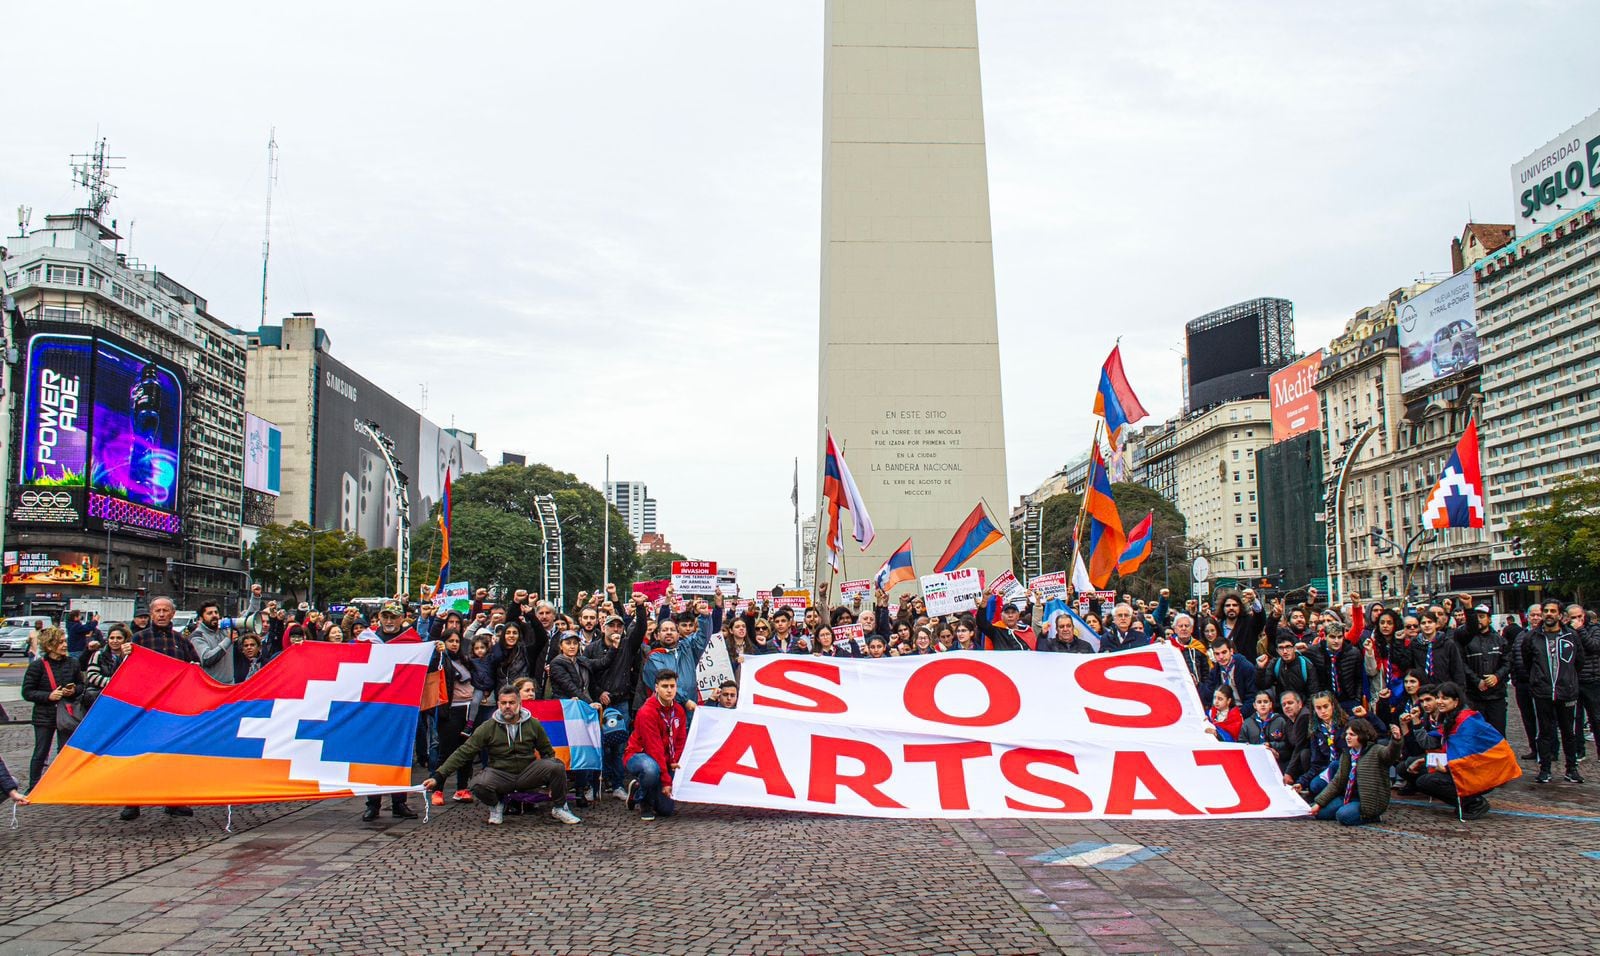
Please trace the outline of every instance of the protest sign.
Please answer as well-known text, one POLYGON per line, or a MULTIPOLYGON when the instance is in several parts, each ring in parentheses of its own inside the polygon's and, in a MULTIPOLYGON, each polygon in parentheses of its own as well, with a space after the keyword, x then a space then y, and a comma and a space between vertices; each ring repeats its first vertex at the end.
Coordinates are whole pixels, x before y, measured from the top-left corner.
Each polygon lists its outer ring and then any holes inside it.
POLYGON ((710 596, 714 594, 718 582, 716 562, 690 561, 674 561, 671 565, 671 581, 674 592, 679 595, 699 595, 710 596))
POLYGON ((1100 603, 1102 613, 1108 613, 1116 600, 1118 593, 1114 590, 1097 590, 1080 593, 1077 598, 1078 613, 1082 615, 1088 612, 1092 600, 1100 603))
POLYGON ((1054 599, 1066 600, 1067 594, 1067 575, 1065 571, 1059 571, 1046 574, 1037 575, 1029 580, 1028 587, 1037 592, 1047 601, 1054 599))
POLYGON ((1017 581, 1015 574, 1009 569, 988 584, 986 593, 1004 595, 1017 581))
POLYGON ((860 624, 839 624, 831 628, 836 646, 846 645, 853 641, 864 651, 866 638, 865 627, 860 624))
POLYGON ((659 604, 671 583, 669 579, 635 582, 633 586, 633 592, 643 595, 647 601, 653 605, 659 604))
POLYGON ((1271 749, 1261 746, 1221 743, 1210 738, 1118 744, 1087 731, 1039 745, 971 740, 957 734, 936 735, 863 727, 840 728, 802 717, 746 711, 742 695, 738 710, 700 709, 693 721, 679 771, 673 775, 674 800, 876 817, 955 818, 1013 817, 1169 819, 1279 817, 1306 817, 1306 802, 1285 785, 1271 749))
POLYGON ((871 596, 873 587, 871 580, 862 579, 843 582, 839 588, 841 602, 848 604, 857 594, 866 598, 871 596))
POLYGON ((852 659, 766 656, 748 658, 742 673, 741 709, 781 715, 800 714, 821 722, 932 734, 959 733, 982 739, 1019 743, 1055 739, 1063 727, 1080 728, 1100 740, 1159 739, 1201 742, 1213 739, 1181 652, 1165 643, 1114 654, 1008 654, 903 656, 870 661, 852 659))
POLYGON ((455 611, 462 614, 470 613, 472 600, 472 589, 469 582, 450 582, 437 589, 432 598, 434 605, 440 612, 455 611))
POLYGON ((697 667, 697 685, 701 697, 705 698, 715 692, 723 681, 735 679, 730 657, 723 634, 717 633, 712 635, 697 667))
POLYGON ((717 588, 724 597, 737 597, 738 591, 737 570, 730 568, 718 568, 717 573, 717 588))
POLYGON ((810 595, 799 595, 787 594, 783 597, 777 598, 772 603, 775 608, 788 608, 797 616, 803 615, 804 611, 811 606, 810 595))
POLYGON ((920 581, 927 610, 930 615, 939 616, 963 613, 971 610, 984 592, 982 576, 978 570, 973 568, 963 568, 952 572, 936 573, 921 577, 920 581))

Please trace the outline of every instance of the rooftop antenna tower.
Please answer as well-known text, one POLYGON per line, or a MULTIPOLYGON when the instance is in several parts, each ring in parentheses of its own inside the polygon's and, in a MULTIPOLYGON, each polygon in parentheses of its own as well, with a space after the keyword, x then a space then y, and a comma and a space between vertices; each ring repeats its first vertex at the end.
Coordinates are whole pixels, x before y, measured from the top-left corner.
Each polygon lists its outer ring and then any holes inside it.
POLYGON ((86 208, 97 221, 103 221, 105 212, 115 194, 115 187, 110 184, 110 171, 126 168, 118 164, 127 157, 108 155, 107 140, 102 136, 97 142, 92 152, 85 154, 73 154, 71 166, 74 184, 85 187, 89 193, 89 202, 86 208))
POLYGON ((267 322, 268 278, 268 270, 270 255, 270 237, 273 188, 277 179, 278 148, 275 139, 275 126, 269 133, 268 154, 268 175, 263 246, 260 325, 265 326, 267 322))

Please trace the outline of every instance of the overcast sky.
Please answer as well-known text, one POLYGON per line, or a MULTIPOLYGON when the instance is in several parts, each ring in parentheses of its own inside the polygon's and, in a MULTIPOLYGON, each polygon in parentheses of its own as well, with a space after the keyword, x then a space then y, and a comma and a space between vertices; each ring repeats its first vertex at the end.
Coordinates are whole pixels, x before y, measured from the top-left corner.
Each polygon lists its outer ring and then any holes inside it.
MULTIPOLYGON (((315 311, 340 359, 412 405, 428 385, 428 417, 476 432, 491 461, 510 449, 599 483, 607 450, 614 478, 648 482, 663 531, 678 550, 736 567, 750 586, 792 577, 791 464, 800 455, 802 503, 814 492, 821 137, 822 3, 677 0, 673 3, 359 4, 75 4, 69 21, 54 4, 24 4, 6 16, 12 58, 8 135, 0 139, 0 202, 32 205, 35 221, 83 201, 69 186, 68 159, 102 134, 125 160, 112 213, 135 254, 209 298, 213 313, 243 329, 258 325, 267 131, 275 125, 282 158, 275 201, 270 316, 315 311)), ((1088 444, 1097 366, 1119 333, 1133 385, 1157 419, 1178 411, 1183 322, 1204 312, 1263 294, 1293 299, 1300 349, 1322 347, 1353 312, 1420 276, 1448 271, 1448 243, 1466 221, 1509 222, 1512 163, 1600 106, 1600 6, 1570 3, 1103 3, 980 0, 980 27, 1011 502, 1088 444)))

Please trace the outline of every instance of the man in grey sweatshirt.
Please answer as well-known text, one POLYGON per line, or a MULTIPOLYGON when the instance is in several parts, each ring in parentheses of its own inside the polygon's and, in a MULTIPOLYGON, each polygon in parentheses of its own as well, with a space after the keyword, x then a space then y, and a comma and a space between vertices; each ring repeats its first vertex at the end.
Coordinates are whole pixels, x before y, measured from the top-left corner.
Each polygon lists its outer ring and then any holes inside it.
POLYGON ((237 633, 230 628, 226 632, 220 628, 222 619, 219 605, 214 601, 207 601, 200 604, 199 617, 190 638, 201 665, 208 675, 219 682, 229 684, 234 683, 232 643, 237 639, 237 633))

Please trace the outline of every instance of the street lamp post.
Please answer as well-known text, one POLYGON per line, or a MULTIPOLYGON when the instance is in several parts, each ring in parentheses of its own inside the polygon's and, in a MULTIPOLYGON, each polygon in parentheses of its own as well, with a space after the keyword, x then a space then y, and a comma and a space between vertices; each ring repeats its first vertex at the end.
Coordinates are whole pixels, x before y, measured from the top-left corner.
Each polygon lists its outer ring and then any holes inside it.
POLYGON ((1186 535, 1165 536, 1161 540, 1163 556, 1163 579, 1165 588, 1170 590, 1170 567, 1168 547, 1168 542, 1172 540, 1178 540, 1182 541, 1186 540, 1186 535))

